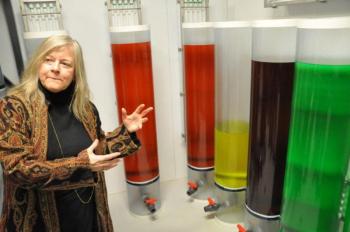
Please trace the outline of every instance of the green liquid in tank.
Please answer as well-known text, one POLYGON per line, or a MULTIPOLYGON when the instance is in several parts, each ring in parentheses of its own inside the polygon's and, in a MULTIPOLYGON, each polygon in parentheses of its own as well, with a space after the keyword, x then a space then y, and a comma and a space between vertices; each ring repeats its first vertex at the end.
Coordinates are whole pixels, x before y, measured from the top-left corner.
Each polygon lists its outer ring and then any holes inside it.
POLYGON ((283 198, 283 206, 281 218, 282 231, 305 232, 326 232, 335 231, 339 224, 338 215, 340 198, 346 173, 350 152, 350 65, 326 65, 308 64, 298 62, 296 66, 296 76, 293 96, 292 115, 288 148, 287 166, 283 198))

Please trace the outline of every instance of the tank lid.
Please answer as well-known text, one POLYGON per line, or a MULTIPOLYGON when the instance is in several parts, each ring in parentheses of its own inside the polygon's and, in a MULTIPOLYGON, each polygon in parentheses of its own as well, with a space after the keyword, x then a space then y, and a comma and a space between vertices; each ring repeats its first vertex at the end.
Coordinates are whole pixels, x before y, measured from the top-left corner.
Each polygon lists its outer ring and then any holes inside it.
POLYGON ((251 23, 247 21, 229 21, 225 22, 215 22, 214 24, 214 28, 228 28, 245 27, 250 27, 251 25, 251 23))
POLYGON ((253 21, 252 26, 253 27, 255 27, 260 28, 258 27, 265 28, 284 27, 296 27, 297 25, 298 19, 274 19, 272 20, 259 20, 253 21))
POLYGON ((109 28, 110 32, 131 32, 146 31, 150 29, 149 25, 133 25, 131 26, 117 26, 111 27, 109 28))
POLYGON ((346 28, 350 28, 350 17, 334 17, 332 18, 322 18, 306 19, 300 20, 298 23, 298 28, 319 29, 335 29, 346 28))
POLYGON ((182 26, 184 28, 209 28, 213 27, 213 23, 211 22, 202 22, 198 23, 183 23, 182 26))
POLYGON ((25 40, 26 39, 33 39, 42 38, 46 38, 52 35, 68 35, 68 33, 66 31, 62 30, 58 30, 56 31, 50 31, 34 32, 24 32, 23 36, 25 40))

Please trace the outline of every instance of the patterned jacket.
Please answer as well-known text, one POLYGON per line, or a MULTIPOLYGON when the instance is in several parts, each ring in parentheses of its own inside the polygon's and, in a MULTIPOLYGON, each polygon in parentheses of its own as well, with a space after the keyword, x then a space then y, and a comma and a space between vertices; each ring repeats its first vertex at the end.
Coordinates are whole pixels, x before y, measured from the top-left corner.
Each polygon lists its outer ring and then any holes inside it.
MULTIPOLYGON (((48 108, 46 104, 41 104, 39 99, 29 102, 20 96, 8 96, 0 101, 0 161, 3 167, 4 177, 4 197, 3 210, 0 220, 0 231, 6 231, 6 223, 12 221, 17 231, 26 232, 31 232, 37 217, 39 208, 47 231, 54 232, 60 232, 59 221, 55 201, 54 190, 67 190, 81 187, 94 186, 98 227, 100 232, 111 232, 113 228, 108 206, 106 186, 103 172, 94 173, 94 178, 74 182, 68 178, 76 170, 82 168, 89 169, 89 160, 86 150, 79 153, 77 157, 71 157, 48 161, 46 157, 48 140, 48 108)), ((125 127, 120 127, 106 135, 101 130, 98 115, 94 110, 87 110, 83 124, 92 141, 99 137, 100 143, 95 153, 100 154, 117 151, 124 153, 131 153, 139 149, 139 144, 134 143, 125 127)))

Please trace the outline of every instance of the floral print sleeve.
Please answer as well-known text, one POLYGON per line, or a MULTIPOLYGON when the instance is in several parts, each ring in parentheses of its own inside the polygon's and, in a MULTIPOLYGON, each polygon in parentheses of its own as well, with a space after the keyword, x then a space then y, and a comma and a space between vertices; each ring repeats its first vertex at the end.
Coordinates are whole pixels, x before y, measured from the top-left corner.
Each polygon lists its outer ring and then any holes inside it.
POLYGON ((94 112, 96 119, 97 129, 98 133, 98 137, 100 141, 101 147, 100 149, 103 150, 103 153, 118 152, 122 153, 123 154, 130 154, 136 152, 141 146, 141 144, 135 133, 129 133, 126 128, 126 127, 122 125, 114 130, 115 131, 105 133, 101 128, 101 123, 100 119, 99 114, 96 107, 93 105, 94 112))
POLYGON ((43 188, 48 185, 54 180, 63 180, 69 178, 74 171, 79 168, 89 168, 89 158, 87 153, 85 150, 79 153, 77 157, 74 157, 59 159, 52 161, 42 160, 38 154, 34 154, 34 148, 32 140, 32 134, 31 125, 32 121, 31 114, 21 99, 14 96, 8 96, 1 100, 0 101, 0 161, 3 167, 4 172, 10 179, 24 188, 43 188))
POLYGON ((136 138, 136 133, 129 133, 126 128, 126 127, 122 125, 122 126, 118 128, 111 132, 107 133, 106 137, 106 141, 109 151, 114 152, 119 152, 122 154, 129 154, 133 153, 139 149, 141 145, 141 144, 137 137, 136 138))

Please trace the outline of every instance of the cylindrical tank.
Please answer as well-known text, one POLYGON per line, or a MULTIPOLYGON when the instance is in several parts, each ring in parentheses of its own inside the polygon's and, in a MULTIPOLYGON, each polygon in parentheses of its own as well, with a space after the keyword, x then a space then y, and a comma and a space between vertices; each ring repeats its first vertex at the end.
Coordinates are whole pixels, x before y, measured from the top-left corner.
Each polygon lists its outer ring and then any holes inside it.
POLYGON ((282 200, 283 186, 287 153, 288 137, 290 118, 294 72, 296 45, 296 21, 285 19, 283 20, 262 20, 253 22, 253 27, 251 93, 250 135, 249 144, 248 184, 246 198, 246 218, 247 228, 253 231, 266 231, 273 232, 278 231, 282 200))
POLYGON ((283 198, 283 206, 281 224, 283 232, 308 232, 312 231, 323 232, 335 231, 339 223, 338 216, 340 199, 347 170, 350 153, 350 102, 349 98, 350 80, 350 18, 330 18, 326 19, 312 19, 300 21, 298 28, 296 69, 293 97, 292 116, 288 148, 288 155, 283 198))
POLYGON ((189 187, 187 194, 196 199, 205 199, 210 195, 213 179, 214 157, 214 70, 214 41, 212 23, 183 23, 183 30, 184 71, 185 107, 187 154, 188 175, 189 187))
MULTIPOLYGON (((121 122, 121 107, 125 107, 128 112, 132 112, 139 104, 144 103, 145 105, 154 107, 154 98, 151 51, 150 34, 149 26, 144 25, 136 25, 138 26, 118 27, 112 27, 110 31, 111 35, 113 64, 115 76, 115 84, 119 109, 118 113, 121 122)), ((148 115, 148 121, 137 134, 142 143, 141 149, 131 156, 124 158, 125 171, 128 193, 128 201, 131 212, 140 215, 147 215, 160 207, 159 173, 155 116, 155 110, 148 115), (147 201, 147 199, 156 199, 156 201, 147 201), (154 202, 152 207, 147 202, 154 202)))
POLYGON ((215 71, 216 69, 215 85, 215 169, 214 167, 215 197, 220 207, 217 211, 216 216, 222 221, 231 223, 243 221, 244 198, 246 186, 247 170, 248 143, 250 88, 251 52, 251 27, 250 23, 242 21, 237 21, 233 22, 223 22, 215 23, 214 29, 215 41, 215 71))

